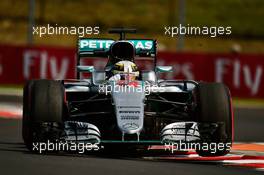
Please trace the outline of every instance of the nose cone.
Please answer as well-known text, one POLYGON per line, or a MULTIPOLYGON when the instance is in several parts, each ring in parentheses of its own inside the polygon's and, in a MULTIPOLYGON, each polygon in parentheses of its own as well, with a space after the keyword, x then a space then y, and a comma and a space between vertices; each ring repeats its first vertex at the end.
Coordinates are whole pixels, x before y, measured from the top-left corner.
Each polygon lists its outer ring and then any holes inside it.
POLYGON ((117 122, 119 129, 122 133, 129 134, 135 134, 135 133, 139 134, 143 128, 144 120, 144 97, 145 99, 144 87, 139 85, 135 87, 136 86, 125 85, 127 86, 118 85, 114 85, 116 86, 112 88, 112 96, 115 107, 115 110, 117 122))

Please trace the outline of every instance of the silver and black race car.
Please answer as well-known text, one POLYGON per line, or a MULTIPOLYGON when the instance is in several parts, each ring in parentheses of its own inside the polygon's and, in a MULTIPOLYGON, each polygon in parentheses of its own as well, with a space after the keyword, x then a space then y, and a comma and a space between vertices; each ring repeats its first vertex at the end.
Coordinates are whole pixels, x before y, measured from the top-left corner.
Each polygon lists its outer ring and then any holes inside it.
POLYGON ((233 117, 231 97, 228 89, 223 83, 214 83, 198 82, 191 80, 165 80, 160 78, 161 74, 172 71, 172 66, 157 66, 157 41, 150 39, 125 39, 125 33, 135 33, 134 29, 110 29, 110 33, 120 34, 120 40, 106 39, 80 38, 78 42, 77 64, 76 68, 77 78, 73 80, 32 80, 27 82, 24 88, 23 101, 23 136, 24 142, 28 149, 33 150, 33 145, 38 142, 57 142, 64 141, 75 142, 96 143, 112 149, 116 147, 125 149, 136 145, 166 145, 171 144, 175 146, 178 142, 188 144, 193 143, 198 154, 202 156, 217 156, 227 154, 230 150, 233 138, 233 117), (83 59, 90 59, 95 58, 109 59, 103 70, 98 70, 92 65, 81 65, 83 59), (137 63, 143 58, 150 61, 153 66, 152 70, 139 70, 137 63), (83 78, 81 74, 89 74, 90 78, 83 78))

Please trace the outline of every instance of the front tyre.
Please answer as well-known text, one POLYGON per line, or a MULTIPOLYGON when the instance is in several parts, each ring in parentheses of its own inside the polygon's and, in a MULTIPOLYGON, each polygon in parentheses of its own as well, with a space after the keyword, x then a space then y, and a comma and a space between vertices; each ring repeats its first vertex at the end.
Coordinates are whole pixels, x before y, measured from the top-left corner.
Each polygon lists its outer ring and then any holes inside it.
POLYGON ((62 84, 58 81, 50 80, 34 80, 27 83, 24 88, 23 99, 23 120, 22 133, 25 145, 31 151, 34 142, 47 142, 48 140, 52 142, 58 140, 63 130, 64 112, 64 88, 62 84))
POLYGON ((201 156, 221 156, 226 154, 230 151, 232 143, 233 135, 233 114, 232 110, 231 97, 228 88, 224 84, 220 83, 199 83, 195 90, 194 89, 195 95, 195 99, 197 106, 197 121, 199 125, 200 134, 201 138, 200 148, 195 151, 201 156), (213 127, 216 123, 217 127, 213 127), (207 145, 205 147, 202 145, 207 145))

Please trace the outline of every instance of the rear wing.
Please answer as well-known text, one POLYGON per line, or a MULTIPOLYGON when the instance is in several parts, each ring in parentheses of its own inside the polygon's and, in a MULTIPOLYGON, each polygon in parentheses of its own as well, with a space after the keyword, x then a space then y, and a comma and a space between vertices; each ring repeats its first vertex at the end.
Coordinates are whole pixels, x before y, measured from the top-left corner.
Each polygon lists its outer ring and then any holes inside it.
MULTIPOLYGON (((94 57, 101 58, 109 58, 111 53, 110 54, 111 45, 116 41, 112 39, 87 38, 79 38, 77 42, 77 68, 80 64, 81 57, 82 58, 90 58, 94 57)), ((151 59, 153 59, 154 67, 156 67, 157 59, 157 41, 152 39, 126 39, 126 33, 136 33, 136 29, 114 28, 109 31, 109 33, 114 34, 119 34, 120 36, 119 40, 117 41, 128 41, 132 43, 135 49, 135 55, 138 57, 147 57, 151 59)), ((80 79, 80 72, 77 71, 77 79, 80 79)))
MULTIPOLYGON (((84 38, 80 38, 78 41, 78 56, 79 58, 86 57, 106 57, 110 56, 110 51, 111 45, 116 41, 112 39, 84 38)), ((136 56, 145 57, 156 57, 156 52, 157 44, 156 40, 148 39, 128 39, 124 40, 127 41, 131 42, 134 46, 136 51, 136 56)))

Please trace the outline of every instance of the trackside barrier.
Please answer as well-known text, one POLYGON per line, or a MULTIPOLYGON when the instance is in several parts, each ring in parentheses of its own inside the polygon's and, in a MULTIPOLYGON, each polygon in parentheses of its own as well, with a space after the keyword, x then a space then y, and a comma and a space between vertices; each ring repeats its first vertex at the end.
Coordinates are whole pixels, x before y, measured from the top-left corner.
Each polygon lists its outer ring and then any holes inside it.
MULTIPOLYGON (((230 89, 233 96, 244 98, 257 98, 264 99, 264 55, 242 54, 217 54, 195 53, 181 53, 159 52, 158 55, 158 65, 172 65, 174 70, 173 73, 164 74, 162 78, 171 79, 192 79, 213 82, 224 82, 230 89)), ((13 84, 18 85, 23 84, 26 80, 42 78, 54 79, 75 78, 75 58, 76 48, 52 47, 36 47, 22 46, 0 45, 0 84, 13 84)), ((106 63, 107 59, 86 59, 83 64, 91 64, 98 68, 103 68, 106 63)), ((150 69, 150 65, 143 62, 139 62, 139 66, 145 69, 150 69)))

